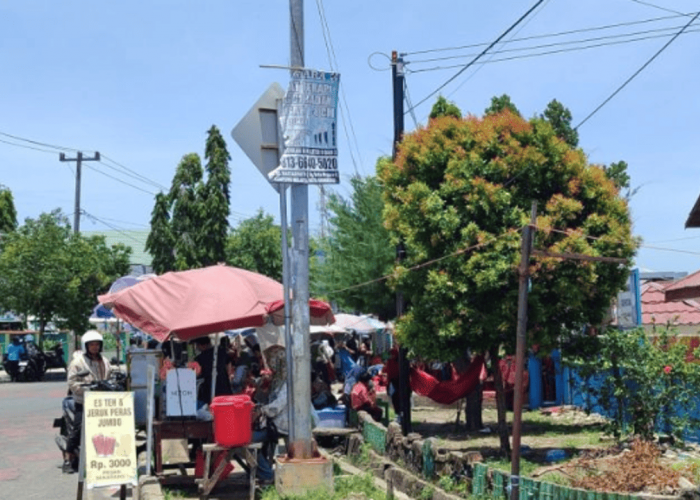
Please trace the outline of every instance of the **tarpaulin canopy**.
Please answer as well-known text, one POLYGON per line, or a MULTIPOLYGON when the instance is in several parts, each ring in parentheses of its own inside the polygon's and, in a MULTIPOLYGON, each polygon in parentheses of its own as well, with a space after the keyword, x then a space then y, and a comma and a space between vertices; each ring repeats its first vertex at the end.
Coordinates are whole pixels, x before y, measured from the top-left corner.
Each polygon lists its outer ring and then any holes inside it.
POLYGON ((116 316, 162 341, 172 335, 182 340, 186 340, 208 334, 242 327, 261 326, 265 323, 267 305, 283 298, 282 285, 271 278, 249 271, 223 265, 217 265, 204 268, 168 273, 138 283, 115 293, 98 296, 99 302, 112 310, 116 316))
MULTIPOLYGON (((168 273, 142 281, 115 293, 98 296, 99 302, 112 310, 117 317, 133 325, 161 341, 173 336, 181 340, 187 340, 212 333, 240 328, 263 326, 274 309, 271 304, 283 305, 283 288, 280 283, 263 275, 242 269, 223 265, 217 265, 204 268, 168 273)), ((330 306, 316 300, 316 307, 312 307, 311 312, 319 311, 325 315, 330 311, 330 306)))

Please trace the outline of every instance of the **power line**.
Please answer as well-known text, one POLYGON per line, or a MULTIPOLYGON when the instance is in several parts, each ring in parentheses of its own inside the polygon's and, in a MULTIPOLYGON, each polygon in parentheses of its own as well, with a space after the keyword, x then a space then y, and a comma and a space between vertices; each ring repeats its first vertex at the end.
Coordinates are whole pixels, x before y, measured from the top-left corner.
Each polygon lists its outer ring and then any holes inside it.
MULTIPOLYGON (((493 63, 504 62, 535 57, 557 54, 603 47, 630 43, 649 40, 659 38, 667 38, 669 34, 656 35, 612 42, 599 43, 580 47, 553 50, 530 54, 526 54, 518 56, 505 57, 483 62, 476 63, 482 65, 493 63)), ((451 65, 449 66, 438 66, 429 68, 414 70, 409 70, 410 73, 418 73, 430 71, 453 69, 462 65, 451 65)), ((684 32, 686 34, 700 32, 700 29, 691 29, 684 32)))
MULTIPOLYGON (((679 13, 679 15, 658 17, 637 21, 610 24, 586 28, 582 28, 558 32, 536 35, 531 35, 526 37, 514 38, 503 43, 506 44, 537 39, 557 37, 594 31, 598 31, 623 27, 650 23, 689 16, 695 13, 685 14, 679 13)), ((482 42, 480 43, 457 46, 430 49, 418 51, 406 52, 402 53, 401 56, 416 55, 436 52, 453 51, 487 46, 488 42, 482 42)))
POLYGON ((132 177, 137 178, 141 180, 145 183, 147 183, 164 191, 168 191, 168 189, 164 186, 155 181, 152 180, 133 170, 109 157, 105 155, 101 157, 108 161, 121 168, 127 172, 133 174, 132 177))
POLYGON ((81 210, 81 213, 93 221, 98 222, 121 234, 126 237, 142 245, 144 244, 144 241, 138 239, 132 235, 117 227, 89 213, 84 210, 81 210))
MULTIPOLYGON (((526 46, 522 47, 508 48, 492 51, 491 54, 501 54, 517 52, 570 45, 579 44, 596 41, 608 40, 647 34, 654 33, 668 32, 669 31, 674 32, 682 26, 672 26, 668 27, 645 30, 627 33, 621 33, 575 40, 570 40, 544 44, 526 46)), ((465 58, 474 56, 474 54, 459 54, 457 55, 445 56, 425 59, 413 60, 409 63, 416 64, 465 58)), ((649 38, 634 39, 634 41, 650 39, 656 37, 647 37, 649 38)))
POLYGON ((685 16, 690 14, 684 14, 674 10, 663 7, 662 7, 658 5, 643 1, 639 0, 631 0, 631 1, 639 4, 648 6, 661 10, 685 16))
POLYGON ((431 93, 417 103, 414 107, 416 107, 420 105, 436 94, 446 86, 453 81, 471 66, 502 39, 533 12, 537 7, 546 0, 538 0, 536 4, 533 6, 514 23, 493 42, 487 47, 477 56, 431 93))
MULTIPOLYGON (((347 141, 350 146, 349 150, 352 163, 356 174, 358 174, 357 163, 351 146, 354 146, 361 164, 362 159, 349 108, 344 91, 344 86, 341 81, 339 88, 341 97, 341 102, 340 111, 343 128, 347 141), (350 125, 349 128, 353 140, 351 140, 349 135, 345 117, 345 111, 347 114, 347 118, 350 125)), ((316 2, 322 27, 322 32, 326 48, 330 66, 332 71, 338 71, 338 66, 337 59, 332 41, 330 28, 328 24, 323 5, 323 0, 317 0, 316 2)))
POLYGON ((55 155, 56 151, 54 150, 43 149, 38 147, 12 142, 2 139, 0 139, 0 142, 10 145, 22 148, 38 151, 48 153, 54 155, 55 155))
POLYGON ((0 131, 0 135, 16 140, 18 140, 39 146, 51 148, 61 151, 71 151, 76 152, 80 150, 68 147, 54 145, 39 141, 37 141, 19 136, 0 131))
POLYGON ((576 130, 593 116, 639 74, 674 41, 700 16, 700 12, 697 12, 683 28, 665 44, 645 63, 606 99, 573 129, 576 130))
POLYGON ((154 196, 157 194, 152 192, 141 188, 135 185, 122 180, 103 171, 98 169, 91 165, 85 165, 87 166, 96 172, 99 173, 120 183, 131 187, 147 194, 154 196))

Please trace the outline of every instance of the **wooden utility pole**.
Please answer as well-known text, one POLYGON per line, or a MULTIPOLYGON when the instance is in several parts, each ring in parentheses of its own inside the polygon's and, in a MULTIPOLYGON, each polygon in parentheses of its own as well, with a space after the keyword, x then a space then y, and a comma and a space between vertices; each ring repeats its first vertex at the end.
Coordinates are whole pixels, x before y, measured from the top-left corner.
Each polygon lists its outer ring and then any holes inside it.
POLYGON ((521 248, 521 260, 519 268, 519 285, 516 338, 516 369, 514 390, 512 441, 511 459, 510 500, 519 500, 519 474, 522 420, 523 386, 523 376, 526 346, 527 316, 528 287, 529 283, 529 266, 532 247, 532 231, 536 225, 537 203, 533 200, 531 210, 531 221, 523 230, 521 248))
POLYGON ((80 232, 80 220, 81 210, 80 206, 81 184, 81 169, 83 161, 100 161, 100 153, 96 151, 94 156, 90 157, 84 157, 82 152, 77 152, 77 156, 74 158, 67 158, 64 153, 60 153, 59 160, 63 162, 67 162, 76 161, 76 178, 75 193, 74 216, 74 233, 77 234, 80 232))

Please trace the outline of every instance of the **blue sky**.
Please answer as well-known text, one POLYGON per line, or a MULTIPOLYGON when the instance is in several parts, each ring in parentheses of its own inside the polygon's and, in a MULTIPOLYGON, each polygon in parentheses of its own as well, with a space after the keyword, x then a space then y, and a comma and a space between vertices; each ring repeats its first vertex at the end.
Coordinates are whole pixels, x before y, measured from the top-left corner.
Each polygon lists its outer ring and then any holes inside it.
MULTIPOLYGON (((191 151, 202 154, 207 130, 213 123, 222 130, 232 157, 232 225, 262 209, 278 218, 278 196, 230 137, 230 131, 272 81, 287 86, 288 72, 259 66, 289 64, 289 8, 287 0, 165 0, 105 2, 82 0, 0 0, 0 132, 39 142, 101 153, 109 160, 83 164, 81 208, 89 215, 81 219, 81 230, 147 229, 157 186, 168 187, 180 158, 191 151), (152 184, 127 176, 122 166, 147 178, 152 184)), ((536 0, 501 0, 497 2, 433 1, 305 1, 306 67, 340 70, 346 128, 341 127, 339 160, 342 183, 331 188, 347 196, 350 175, 372 175, 377 157, 392 153, 392 99, 388 56, 393 49, 406 54, 410 101, 417 103, 451 77, 458 69, 420 70, 466 63, 484 47, 426 53, 421 51, 491 42, 533 5, 536 0), (322 5, 335 58, 330 63, 318 8, 322 5), (462 58, 424 61, 458 55, 462 58)), ((698 178, 700 100, 695 91, 700 70, 699 20, 601 110, 580 127, 580 144, 594 164, 627 160, 633 186, 642 186, 631 202, 635 233, 645 239, 636 264, 647 271, 692 271, 700 268, 700 229, 684 229, 685 218, 700 193, 698 178)), ((466 112, 481 116, 492 96, 507 93, 527 118, 541 112, 553 97, 571 109, 576 126, 649 59, 689 18, 634 0, 548 0, 493 50, 523 49, 484 57, 487 64, 472 66, 440 92, 466 112), (500 61, 505 58, 592 45, 607 44, 602 47, 500 61), (522 39, 572 30, 588 30, 565 36, 522 39), (609 44, 631 38, 641 39, 631 43, 609 44), (619 27, 590 31, 595 27, 615 25, 619 27)), ((72 219, 74 199, 74 164, 58 161, 58 150, 0 134, 0 183, 12 189, 20 221, 60 207, 72 219)), ((406 116, 407 131, 425 123, 435 96, 406 116)), ((700 6, 688 0, 655 0, 658 6, 682 13, 695 13, 700 6)), ((316 189, 309 189, 312 230, 319 231, 316 189)))

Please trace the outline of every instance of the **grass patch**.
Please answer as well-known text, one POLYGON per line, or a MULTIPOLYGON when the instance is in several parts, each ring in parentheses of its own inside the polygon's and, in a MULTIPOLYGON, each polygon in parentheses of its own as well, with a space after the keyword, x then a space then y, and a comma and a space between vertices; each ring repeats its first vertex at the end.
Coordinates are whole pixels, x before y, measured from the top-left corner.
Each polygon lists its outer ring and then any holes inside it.
POLYGON ((347 498, 351 493, 358 494, 363 494, 368 498, 375 500, 386 500, 386 493, 374 485, 374 479, 371 473, 349 476, 339 476, 334 478, 334 493, 331 497, 327 491, 322 489, 308 492, 303 496, 289 496, 281 497, 274 487, 266 488, 262 493, 262 500, 279 500, 283 499, 290 500, 302 499, 307 500, 341 500, 347 498))

